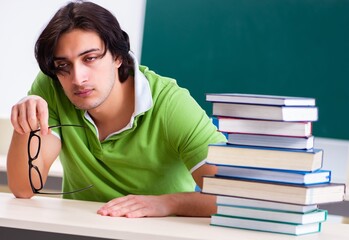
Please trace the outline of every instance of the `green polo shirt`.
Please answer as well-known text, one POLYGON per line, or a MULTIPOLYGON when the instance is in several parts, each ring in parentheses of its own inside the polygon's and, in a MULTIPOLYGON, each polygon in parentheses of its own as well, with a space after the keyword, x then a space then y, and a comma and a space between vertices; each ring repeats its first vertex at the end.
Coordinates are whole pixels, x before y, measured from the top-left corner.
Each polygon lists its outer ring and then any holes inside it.
POLYGON ((72 127, 64 127, 56 130, 62 142, 60 157, 64 172, 63 179, 63 191, 72 191, 93 184, 93 188, 77 193, 64 195, 65 198, 106 202, 114 198, 130 194, 157 195, 169 193, 194 191, 195 184, 190 173, 205 162, 208 144, 226 141, 225 137, 218 132, 205 112, 190 95, 188 91, 178 86, 175 80, 158 75, 144 66, 140 66, 138 74, 142 75, 148 84, 151 101, 151 106, 147 107, 145 112, 140 111, 131 122, 130 127, 109 136, 104 141, 99 141, 98 132, 90 118, 86 117, 86 111, 77 109, 71 104, 58 83, 42 73, 39 73, 28 94, 41 96, 47 101, 49 109, 49 125, 66 124, 77 124, 85 126, 84 128, 72 127))

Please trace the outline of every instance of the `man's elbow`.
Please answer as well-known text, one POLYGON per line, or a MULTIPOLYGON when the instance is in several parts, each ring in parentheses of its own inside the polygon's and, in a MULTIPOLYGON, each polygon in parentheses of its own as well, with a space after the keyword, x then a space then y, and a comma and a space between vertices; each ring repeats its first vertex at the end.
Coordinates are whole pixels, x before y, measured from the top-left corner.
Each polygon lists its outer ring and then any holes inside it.
POLYGON ((10 184, 8 184, 9 189, 16 198, 30 199, 34 195, 32 191, 31 190, 15 187, 10 184))
POLYGON ((13 194, 16 198, 29 199, 32 197, 33 197, 34 194, 32 193, 24 192, 16 193, 12 192, 13 194))

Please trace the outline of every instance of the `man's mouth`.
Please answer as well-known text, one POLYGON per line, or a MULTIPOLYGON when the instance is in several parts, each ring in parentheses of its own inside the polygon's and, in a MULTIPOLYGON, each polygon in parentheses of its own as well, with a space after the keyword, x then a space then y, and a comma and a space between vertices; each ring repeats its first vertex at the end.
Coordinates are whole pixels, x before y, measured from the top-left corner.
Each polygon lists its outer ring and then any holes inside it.
POLYGON ((74 95, 81 97, 86 97, 92 94, 93 89, 81 89, 83 90, 78 90, 74 92, 74 95))

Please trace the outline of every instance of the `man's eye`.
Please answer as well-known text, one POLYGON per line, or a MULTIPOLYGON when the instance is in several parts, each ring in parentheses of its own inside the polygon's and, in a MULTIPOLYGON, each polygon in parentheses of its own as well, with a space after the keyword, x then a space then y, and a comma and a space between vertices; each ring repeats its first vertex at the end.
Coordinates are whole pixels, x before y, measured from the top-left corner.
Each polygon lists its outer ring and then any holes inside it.
POLYGON ((56 68, 59 69, 63 69, 67 68, 68 64, 66 63, 60 63, 62 64, 57 64, 56 68))
POLYGON ((86 62, 90 62, 94 61, 97 57, 86 57, 85 60, 86 62))

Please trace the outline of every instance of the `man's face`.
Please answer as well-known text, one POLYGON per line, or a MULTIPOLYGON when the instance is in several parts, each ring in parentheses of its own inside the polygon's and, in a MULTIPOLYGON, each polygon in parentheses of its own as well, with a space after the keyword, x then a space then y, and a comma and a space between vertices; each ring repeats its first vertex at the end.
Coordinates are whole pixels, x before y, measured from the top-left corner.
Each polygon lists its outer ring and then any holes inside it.
POLYGON ((57 76, 67 96, 76 107, 85 110, 89 110, 97 108, 105 102, 115 86, 115 83, 119 83, 118 70, 121 64, 120 59, 114 59, 109 51, 103 56, 105 46, 97 33, 90 31, 86 31, 79 29, 75 29, 63 34, 58 40, 54 55, 54 62, 57 72, 57 76))

